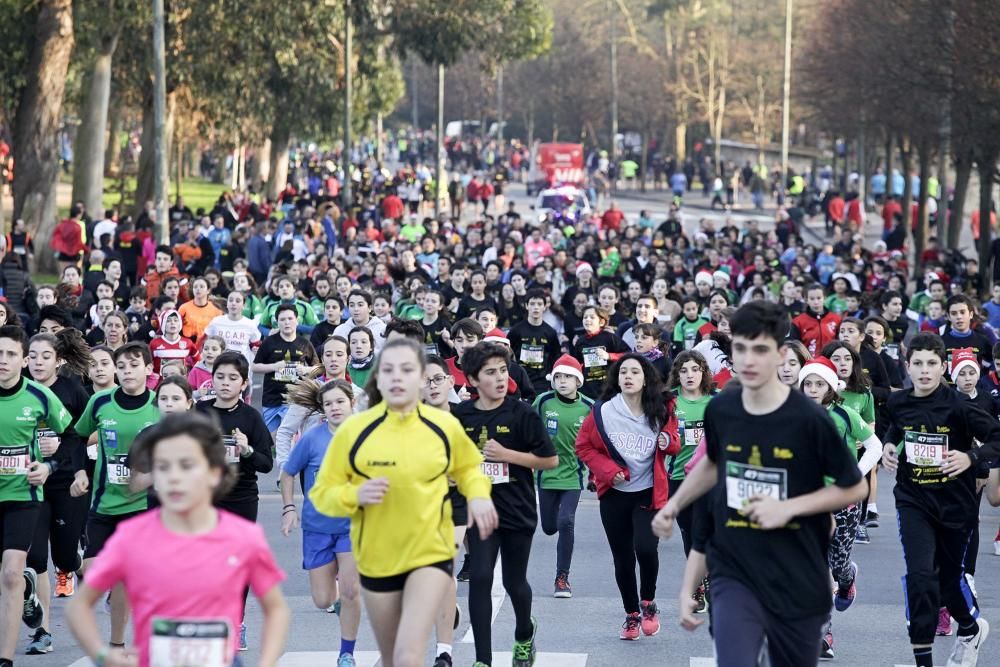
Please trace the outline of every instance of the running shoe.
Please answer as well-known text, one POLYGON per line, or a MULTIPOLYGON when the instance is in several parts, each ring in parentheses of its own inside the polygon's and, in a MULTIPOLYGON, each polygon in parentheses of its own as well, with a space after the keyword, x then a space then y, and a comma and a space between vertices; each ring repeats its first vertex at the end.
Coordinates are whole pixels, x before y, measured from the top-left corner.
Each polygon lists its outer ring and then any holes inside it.
POLYGON ((460 582, 469 582, 469 576, 470 558, 467 553, 464 558, 462 566, 456 576, 456 580, 460 582))
POLYGON ((558 598, 572 598, 572 590, 568 578, 568 573, 560 572, 557 576, 555 580, 553 597, 558 598))
POLYGON ((512 651, 512 667, 533 667, 535 662, 536 654, 535 638, 537 635, 537 622, 535 618, 531 618, 531 622, 533 627, 531 636, 529 639, 522 641, 515 640, 512 651))
POLYGON ((484 663, 477 661, 471 666, 474 667, 490 667, 484 663))
POLYGON ((695 614, 702 614, 708 612, 708 601, 705 592, 704 585, 700 585, 692 597, 697 603, 695 610, 695 614))
POLYGON ((995 539, 994 542, 994 555, 999 556, 1000 556, 1000 539, 995 539))
POLYGON ((638 640, 640 636, 641 615, 637 612, 626 614, 625 621, 622 626, 622 630, 620 634, 620 639, 624 640, 633 641, 638 640))
POLYGON ((855 543, 858 544, 870 544, 871 541, 867 530, 866 526, 860 525, 857 531, 855 543))
POLYGON ((241 623, 240 627, 239 642, 239 651, 248 651, 247 634, 247 628, 245 623, 241 623))
POLYGON ((835 658, 833 647, 833 636, 831 630, 824 633, 822 638, 821 647, 820 660, 823 661, 831 660, 835 658))
POLYGON ((462 615, 460 606, 456 602, 455 614, 453 624, 453 630, 457 629, 460 624, 462 615))
POLYGON ((327 613, 335 614, 339 615, 341 610, 341 600, 338 598, 335 603, 329 606, 326 610, 327 613))
POLYGON ((856 595, 856 580, 858 572, 858 566, 853 561, 850 565, 851 575, 849 586, 838 585, 836 593, 834 597, 834 603, 837 610, 841 612, 846 611, 854 602, 856 595))
POLYGON ((942 607, 939 611, 939 617, 936 630, 936 636, 950 636, 952 633, 951 617, 947 609, 942 607))
POLYGON ((339 656, 337 663, 337 667, 356 667, 356 663, 355 659, 353 655, 349 653, 344 653, 339 656))
POLYGON ((641 624, 642 632, 647 636, 655 636, 660 630, 660 625, 658 609, 655 601, 641 601, 640 606, 642 619, 641 624))
POLYGON ((450 653, 444 652, 438 656, 433 664, 433 667, 453 667, 452 659, 450 653))
POLYGON ((32 640, 26 650, 26 654, 31 655, 41 655, 53 651, 52 635, 43 628, 38 628, 35 632, 32 640))
POLYGON ((56 597, 64 598, 73 596, 75 589, 75 574, 71 572, 64 572, 57 569, 56 576, 56 584, 54 592, 56 597))
POLYGON ((981 646, 989 634, 989 625, 985 619, 979 618, 977 622, 979 629, 975 635, 957 637, 952 651, 946 663, 946 667, 974 667, 977 663, 981 646))
POLYGON ((879 516, 878 512, 874 511, 870 511, 867 513, 867 517, 864 524, 867 528, 875 528, 879 527, 879 516))
POLYGON ((24 599, 22 617, 23 622, 31 629, 38 629, 43 622, 44 612, 36 594, 37 586, 37 574, 31 567, 26 567, 23 572, 25 582, 24 599))

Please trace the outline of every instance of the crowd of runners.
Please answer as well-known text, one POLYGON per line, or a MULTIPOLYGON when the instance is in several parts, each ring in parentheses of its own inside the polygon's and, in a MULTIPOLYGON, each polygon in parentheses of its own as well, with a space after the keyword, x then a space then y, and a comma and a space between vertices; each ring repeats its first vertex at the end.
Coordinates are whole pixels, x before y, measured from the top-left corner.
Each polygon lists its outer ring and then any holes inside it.
POLYGON ((977 611, 975 574, 981 497, 1000 505, 1000 383, 994 367, 1000 323, 1000 285, 981 303, 977 265, 931 250, 912 289, 906 253, 865 246, 851 217, 835 214, 829 242, 810 244, 798 234, 804 213, 795 197, 778 207, 773 228, 733 216, 719 225, 672 205, 629 219, 613 203, 570 226, 541 221, 468 185, 512 180, 508 153, 461 166, 451 179, 463 204, 436 218, 420 196, 430 170, 406 146, 394 171, 356 154, 357 205, 343 209, 337 164, 321 155, 297 157, 292 180, 274 203, 249 192, 225 193, 211 211, 192 212, 179 199, 170 210, 170 244, 155 243, 153 215, 93 220, 77 205, 55 233, 60 283, 36 286, 27 270, 35 246, 19 226, 0 242, 5 302, 0 302, 0 467, 0 665, 53 650, 52 597, 70 597, 69 627, 97 666, 230 667, 250 645, 259 647, 260 665, 277 664, 291 617, 278 584, 287 576, 307 576, 314 605, 340 614, 339 667, 352 667, 362 619, 367 618, 386 667, 422 666, 432 640, 436 667, 451 667, 455 627, 467 612, 475 642, 475 667, 493 665, 491 593, 496 562, 514 613, 513 667, 530 667, 545 628, 531 612, 534 595, 571 598, 575 516, 581 497, 595 491, 624 615, 617 637, 631 641, 660 632, 658 542, 678 532, 687 563, 680 594, 680 623, 691 631, 708 619, 719 666, 807 665, 835 657, 833 613, 848 611, 862 582, 852 551, 882 525, 898 523, 906 567, 897 632, 908 632, 917 667, 930 667, 935 636, 956 634, 948 666, 974 666, 990 627, 977 611), (303 575, 282 572, 257 521, 263 473, 280 472, 281 535, 301 540, 303 575), (558 541, 552 572, 552 591, 534 592, 528 583, 529 559, 538 524, 558 541), (878 465, 895 473, 895 520, 880 516, 876 501, 878 465), (251 590, 263 609, 263 626, 247 628, 244 612, 251 590), (94 609, 100 603, 111 611, 110 636, 100 632, 94 609), (459 582, 468 582, 468 601, 458 601, 459 582), (156 553, 154 574, 140 553, 156 553), (20 624, 32 630, 24 647, 20 624))

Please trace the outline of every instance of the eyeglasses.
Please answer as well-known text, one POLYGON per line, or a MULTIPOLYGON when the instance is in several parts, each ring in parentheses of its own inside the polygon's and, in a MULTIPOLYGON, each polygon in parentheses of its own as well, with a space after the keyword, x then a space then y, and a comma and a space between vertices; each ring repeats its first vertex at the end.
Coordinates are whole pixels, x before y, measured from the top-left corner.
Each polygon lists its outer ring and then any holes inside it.
POLYGON ((441 374, 426 379, 426 385, 430 387, 436 387, 441 385, 447 380, 449 376, 441 374))

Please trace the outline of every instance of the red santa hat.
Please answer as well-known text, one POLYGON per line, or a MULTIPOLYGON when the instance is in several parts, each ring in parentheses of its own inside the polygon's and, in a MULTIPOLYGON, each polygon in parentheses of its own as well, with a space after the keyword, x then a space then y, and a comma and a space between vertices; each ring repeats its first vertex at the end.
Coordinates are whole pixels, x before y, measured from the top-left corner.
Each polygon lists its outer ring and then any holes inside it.
POLYGON ((485 333, 484 342, 500 343, 509 346, 510 344, 508 339, 504 332, 498 328, 495 328, 485 333))
POLYGON ((563 354, 555 363, 551 373, 547 377, 552 382, 556 373, 563 373, 575 377, 578 381, 580 386, 584 384, 584 379, 582 366, 578 360, 567 354, 563 354))
POLYGON ((799 375, 799 380, 800 386, 809 375, 817 375, 839 394, 844 390, 846 385, 843 380, 839 379, 836 369, 832 362, 828 358, 821 356, 817 356, 806 363, 801 369, 799 375))
POLYGON ((971 366, 980 370, 980 365, 976 355, 972 348, 959 348, 951 350, 951 362, 950 375, 953 382, 957 380, 958 375, 962 368, 966 366, 971 366))

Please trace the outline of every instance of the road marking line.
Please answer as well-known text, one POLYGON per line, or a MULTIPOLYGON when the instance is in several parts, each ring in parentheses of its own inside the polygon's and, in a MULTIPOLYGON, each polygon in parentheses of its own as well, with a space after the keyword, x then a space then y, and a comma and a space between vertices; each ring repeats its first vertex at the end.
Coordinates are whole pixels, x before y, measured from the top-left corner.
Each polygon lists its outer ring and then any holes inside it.
MULTIPOLYGON (((572 653, 551 653, 541 652, 536 655, 535 667, 585 667, 588 663, 588 654, 572 653)), ((510 664, 512 660, 512 653, 508 652, 493 652, 493 664, 498 665, 510 664)))
POLYGON ((701 657, 691 657, 690 660, 689 667, 716 667, 716 662, 714 658, 708 657, 709 658, 701 657))
MULTIPOLYGON (((290 652, 283 655, 278 661, 278 667, 329 667, 336 664, 339 657, 339 652, 290 652)), ((373 667, 379 663, 380 655, 377 651, 357 651, 354 655, 358 667, 373 667)))
MULTIPOLYGON (((493 583, 491 593, 492 605, 491 628, 494 623, 505 598, 506 594, 502 581, 501 558, 498 556, 493 575, 493 583)), ((471 624, 459 643, 473 643, 474 639, 471 624)))

